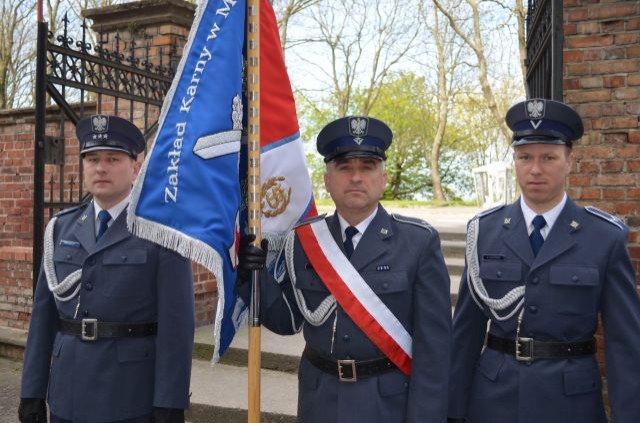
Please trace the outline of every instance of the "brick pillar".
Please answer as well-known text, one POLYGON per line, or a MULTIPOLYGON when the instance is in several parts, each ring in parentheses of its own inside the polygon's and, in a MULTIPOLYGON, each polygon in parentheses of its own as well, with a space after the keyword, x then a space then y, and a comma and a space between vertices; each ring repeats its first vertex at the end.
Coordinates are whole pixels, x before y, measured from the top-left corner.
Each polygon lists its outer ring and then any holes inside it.
MULTIPOLYGON (((122 4, 92 9, 82 10, 82 16, 86 19, 92 21, 91 29, 97 34, 95 42, 112 53, 118 51, 126 57, 132 56, 142 61, 148 60, 156 67, 175 69, 187 41, 190 28, 193 21, 196 6, 184 0, 144 0, 122 4)), ((102 111, 107 114, 111 113, 128 118, 128 101, 120 100, 118 106, 114 102, 102 101, 102 111)), ((143 113, 142 108, 134 111, 134 123, 141 127, 139 120, 143 113)), ((154 121, 159 116, 150 116, 154 121)))
MULTIPOLYGON (((637 0, 621 1, 564 0, 564 99, 580 113, 585 122, 585 136, 574 148, 576 163, 568 182, 570 196, 582 204, 592 204, 623 219, 630 228, 629 250, 634 264, 636 275, 640 277, 640 4, 637 0)), ((600 348, 599 361, 603 363, 603 348, 600 348)), ((603 347, 601 335, 598 346, 603 347)))

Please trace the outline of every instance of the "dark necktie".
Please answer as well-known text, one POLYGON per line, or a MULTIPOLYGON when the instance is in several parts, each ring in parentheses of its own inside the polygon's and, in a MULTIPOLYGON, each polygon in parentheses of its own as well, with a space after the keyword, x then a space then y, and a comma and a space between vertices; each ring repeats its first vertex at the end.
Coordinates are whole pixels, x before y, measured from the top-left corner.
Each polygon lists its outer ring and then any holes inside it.
POLYGON ((111 215, 105 210, 101 210, 98 214, 98 218, 100 222, 99 228, 96 237, 96 241, 98 241, 102 236, 104 234, 108 227, 108 223, 111 219, 111 215))
POLYGON ((546 225, 546 221, 542 215, 537 215, 532 221, 534 228, 530 236, 530 243, 535 257, 538 253, 541 247, 544 242, 544 239, 541 233, 541 229, 546 225))
POLYGON ((351 226, 350 226, 345 229, 345 233, 346 237, 344 243, 344 245, 346 257, 350 259, 351 256, 354 250, 354 247, 352 239, 358 232, 358 231, 355 227, 351 226))

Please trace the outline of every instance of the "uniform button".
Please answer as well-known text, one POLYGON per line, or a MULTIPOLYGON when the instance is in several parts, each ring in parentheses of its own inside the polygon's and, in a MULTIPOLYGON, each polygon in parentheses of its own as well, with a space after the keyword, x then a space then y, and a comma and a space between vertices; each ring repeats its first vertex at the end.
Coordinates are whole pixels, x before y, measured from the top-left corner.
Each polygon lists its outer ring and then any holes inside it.
POLYGON ((69 260, 71 260, 72 257, 69 253, 67 256, 66 254, 66 259, 69 260))
POLYGON ((536 314, 538 312, 538 308, 535 306, 529 306, 529 310, 532 314, 536 314))
POLYGON ((390 285, 386 282, 385 281, 382 285, 382 288, 385 290, 387 290, 389 286, 390 285))
POLYGON ((127 256, 122 256, 121 258, 123 262, 126 262, 127 260, 127 256))
POLYGON ((88 282, 86 283, 85 284, 85 288, 87 291, 91 291, 93 287, 92 284, 93 283, 88 282))
POLYGON ((577 282, 579 281, 579 277, 575 275, 573 276, 571 277, 573 278, 571 278, 573 282, 577 282))
POLYGON ((499 279, 500 277, 501 279, 502 273, 501 271, 497 271, 496 274, 496 275, 499 279))
POLYGON ((535 285, 539 283, 539 279, 538 277, 534 277, 533 279, 532 277, 531 283, 535 285))
POLYGON ((535 337, 535 334, 533 332, 529 332, 528 335, 528 337, 533 338, 535 337))
POLYGON ((96 261, 95 258, 91 258, 89 261, 90 266, 91 265, 95 265, 96 261))
POLYGON ((404 382, 404 387, 407 388, 408 388, 409 385, 408 382, 404 382))
POLYGON ((343 342, 349 342, 351 338, 350 337, 349 335, 344 335, 343 338, 343 342))
POLYGON ((89 312, 88 310, 84 310, 82 313, 83 318, 84 317, 88 317, 89 316, 89 312))
POLYGON ((346 354, 345 359, 349 360, 353 358, 349 355, 347 355, 346 354))

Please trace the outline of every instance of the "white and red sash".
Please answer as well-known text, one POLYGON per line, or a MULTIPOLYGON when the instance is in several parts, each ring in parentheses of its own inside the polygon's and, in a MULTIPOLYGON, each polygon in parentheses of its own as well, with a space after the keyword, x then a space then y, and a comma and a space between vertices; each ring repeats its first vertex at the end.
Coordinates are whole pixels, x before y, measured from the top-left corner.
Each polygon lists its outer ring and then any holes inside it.
POLYGON ((403 372, 408 375, 411 373, 412 349, 412 338, 400 322, 364 280, 343 253, 333 237, 324 219, 297 227, 296 233, 305 252, 307 257, 322 281, 348 315, 377 347, 403 372))

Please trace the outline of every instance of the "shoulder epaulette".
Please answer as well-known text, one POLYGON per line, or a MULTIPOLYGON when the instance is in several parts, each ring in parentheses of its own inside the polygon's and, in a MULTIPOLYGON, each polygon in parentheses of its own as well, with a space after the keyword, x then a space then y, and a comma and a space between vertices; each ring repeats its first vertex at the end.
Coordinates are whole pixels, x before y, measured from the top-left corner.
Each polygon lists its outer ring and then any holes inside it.
POLYGON ((391 215, 393 219, 399 222, 421 227, 431 232, 433 228, 430 224, 423 220, 418 218, 400 215, 393 213, 391 215))
POLYGON ((611 223, 616 226, 620 229, 624 230, 625 226, 623 221, 617 217, 592 206, 585 206, 585 210, 591 214, 596 216, 611 223))
POLYGON ((58 217, 66 215, 76 211, 87 206, 89 204, 87 203, 83 203, 69 208, 61 211, 55 214, 54 217, 58 217))
POLYGON ((301 222, 297 224, 292 228, 295 229, 301 226, 312 223, 325 218, 326 217, 326 213, 319 215, 308 218, 301 222))
POLYGON ((503 204, 496 206, 483 211, 482 211, 476 215, 474 217, 472 220, 477 218, 478 219, 488 215, 492 214, 505 207, 505 206, 506 205, 503 204))

